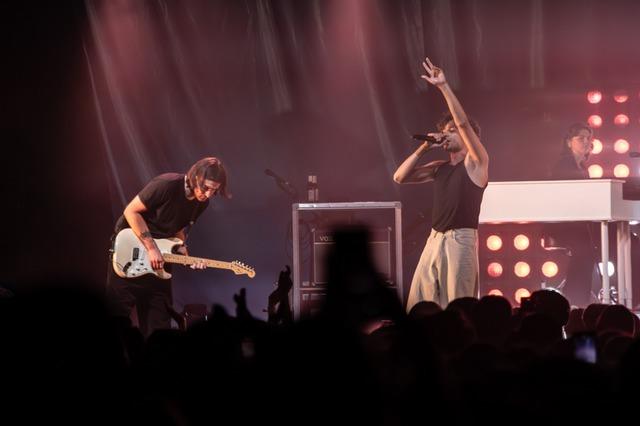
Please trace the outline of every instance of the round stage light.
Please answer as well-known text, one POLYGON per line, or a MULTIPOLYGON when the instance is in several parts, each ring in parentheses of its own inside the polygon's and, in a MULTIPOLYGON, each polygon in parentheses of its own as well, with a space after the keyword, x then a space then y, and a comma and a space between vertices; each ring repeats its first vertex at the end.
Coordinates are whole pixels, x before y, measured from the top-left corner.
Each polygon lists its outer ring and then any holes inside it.
POLYGON ((625 114, 619 114, 614 117, 614 123, 616 126, 623 127, 629 124, 629 117, 625 114))
POLYGON ((493 289, 488 292, 488 295, 499 296, 503 296, 503 292, 501 290, 497 289, 493 289))
POLYGON ((629 151, 630 146, 628 141, 624 139, 618 139, 614 144, 614 149, 616 153, 623 154, 629 151))
POLYGON ((623 164, 619 164, 614 167, 614 176, 618 178, 624 178, 629 176, 630 172, 629 168, 627 165, 623 164))
POLYGON ((488 249, 492 251, 496 251, 500 249, 502 246, 502 240, 499 236, 495 235, 492 235, 487 238, 486 242, 488 249))
POLYGON ((501 276, 503 272, 503 268, 501 264, 497 262, 493 262, 488 265, 487 270, 488 275, 492 277, 496 278, 501 276))
POLYGON ((587 120, 590 127, 594 128, 598 128, 602 126, 603 121, 601 116, 597 115, 591 115, 587 120))
POLYGON ((628 93, 624 90, 619 90, 615 92, 614 93, 613 97, 615 102, 619 103, 623 103, 627 101, 629 97, 628 93))
POLYGON ((521 278, 527 277, 530 273, 530 268, 529 264, 523 261, 520 261, 516 263, 514 267, 514 271, 515 275, 521 278))
POLYGON ((555 262, 551 261, 547 261, 543 263, 542 267, 542 271, 543 275, 549 278, 553 277, 557 275, 559 269, 557 264, 555 262))
POLYGON ((530 241, 528 237, 522 234, 520 234, 515 237, 514 238, 514 247, 518 250, 524 250, 528 248, 530 244, 530 241))
POLYGON ((591 178, 601 178, 603 175, 603 168, 599 165, 595 164, 588 166, 588 171, 590 179, 591 178))
POLYGON ((601 141, 598 139, 594 139, 592 142, 592 154, 597 154, 601 153, 603 149, 603 145, 601 141))
POLYGON ((524 288, 520 288, 515 291, 514 296, 515 301, 520 304, 522 298, 527 298, 531 296, 531 294, 529 290, 524 288))
POLYGON ((602 94, 601 92, 596 90, 592 90, 587 93, 587 98, 588 102, 592 104, 596 104, 600 102, 602 99, 602 94))

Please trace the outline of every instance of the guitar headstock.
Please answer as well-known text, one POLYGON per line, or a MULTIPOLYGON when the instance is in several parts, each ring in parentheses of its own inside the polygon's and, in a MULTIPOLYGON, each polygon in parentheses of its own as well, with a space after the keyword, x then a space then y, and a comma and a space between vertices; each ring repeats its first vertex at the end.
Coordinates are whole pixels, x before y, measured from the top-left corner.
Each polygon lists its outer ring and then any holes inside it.
POLYGON ((243 263, 236 260, 236 261, 231 262, 231 268, 230 268, 236 275, 245 274, 252 278, 255 276, 255 270, 251 267, 244 264, 243 263))

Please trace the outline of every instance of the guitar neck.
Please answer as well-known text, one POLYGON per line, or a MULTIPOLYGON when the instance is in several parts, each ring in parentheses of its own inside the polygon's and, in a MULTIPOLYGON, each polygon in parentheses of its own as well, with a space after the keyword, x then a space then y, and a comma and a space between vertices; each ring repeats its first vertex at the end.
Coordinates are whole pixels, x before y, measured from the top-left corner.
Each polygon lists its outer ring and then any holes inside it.
POLYGON ((191 265, 196 263, 203 262, 207 267, 214 268, 227 269, 231 269, 231 265, 230 262, 221 261, 210 259, 189 256, 174 254, 164 253, 163 257, 166 262, 182 264, 183 265, 191 265))

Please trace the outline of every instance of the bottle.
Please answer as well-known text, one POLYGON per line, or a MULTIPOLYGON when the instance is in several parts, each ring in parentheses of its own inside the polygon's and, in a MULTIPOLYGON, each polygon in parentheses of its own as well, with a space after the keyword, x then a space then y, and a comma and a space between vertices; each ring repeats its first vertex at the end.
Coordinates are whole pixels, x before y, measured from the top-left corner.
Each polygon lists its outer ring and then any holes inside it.
POLYGON ((317 176, 313 175, 309 175, 307 184, 308 202, 309 202, 313 203, 318 202, 318 195, 317 176))

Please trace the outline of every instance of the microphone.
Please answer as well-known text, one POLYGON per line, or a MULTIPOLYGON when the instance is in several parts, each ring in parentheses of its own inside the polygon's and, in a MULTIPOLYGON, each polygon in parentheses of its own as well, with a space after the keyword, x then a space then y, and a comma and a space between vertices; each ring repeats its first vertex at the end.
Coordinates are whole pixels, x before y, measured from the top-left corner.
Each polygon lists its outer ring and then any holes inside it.
POLYGON ((433 145, 441 145, 446 139, 445 137, 437 138, 436 137, 424 134, 415 134, 411 137, 414 139, 422 142, 426 141, 432 144, 433 145))
POLYGON ((296 199, 298 195, 298 191, 286 180, 271 170, 269 169, 265 169, 264 173, 269 176, 274 178, 277 184, 281 189, 292 197, 296 199))
POLYGON ((632 158, 636 158, 640 157, 640 152, 636 151, 632 151, 627 155, 632 158))

